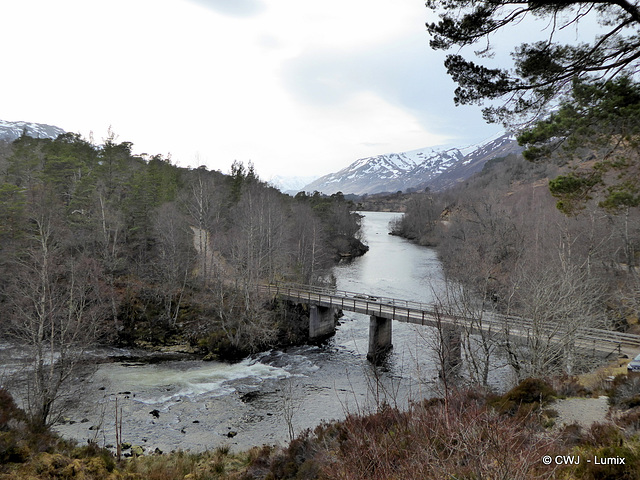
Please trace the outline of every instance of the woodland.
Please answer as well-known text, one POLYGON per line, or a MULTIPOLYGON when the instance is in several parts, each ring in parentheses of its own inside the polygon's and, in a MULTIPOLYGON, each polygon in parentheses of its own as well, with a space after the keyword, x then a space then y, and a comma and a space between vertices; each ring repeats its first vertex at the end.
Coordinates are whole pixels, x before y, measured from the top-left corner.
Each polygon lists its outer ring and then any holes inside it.
POLYGON ((202 168, 179 168, 161 156, 145 157, 133 154, 131 142, 117 142, 114 135, 98 147, 75 134, 64 134, 53 140, 32 138, 25 135, 10 144, 3 144, 0 153, 0 306, 2 313, 1 334, 22 344, 33 360, 34 374, 28 381, 28 413, 35 422, 45 426, 57 421, 64 405, 65 387, 83 364, 83 353, 97 342, 141 346, 187 344, 205 356, 233 360, 270 347, 306 341, 305 322, 296 322, 297 317, 256 294, 258 282, 319 283, 329 267, 341 256, 360 255, 367 249, 359 240, 359 219, 341 195, 299 194, 295 199, 260 181, 252 167, 235 162, 227 174, 202 168))
MULTIPOLYGON (((575 373, 575 355, 570 346, 574 339, 567 335, 567 344, 554 348, 536 326, 551 325, 568 332, 584 326, 637 332, 639 310, 640 184, 640 86, 637 75, 639 9, 635 2, 427 2, 427 7, 438 12, 440 20, 427 25, 433 49, 450 50, 455 45, 461 49, 448 55, 444 65, 458 86, 453 97, 457 104, 480 104, 488 121, 501 122, 516 134, 524 155, 492 159, 477 176, 445 192, 414 194, 406 201, 406 215, 394 226, 394 232, 418 242, 437 247, 446 271, 458 290, 453 309, 491 309, 532 319, 534 327, 524 346, 503 345, 510 364, 522 378, 575 373), (538 42, 521 44, 512 51, 513 68, 492 67, 492 37, 496 31, 516 28, 525 18, 546 21, 538 42), (584 42, 564 44, 557 39, 563 29, 580 29, 589 17, 601 26, 595 35, 587 28, 584 42), (471 54, 465 46, 485 47, 471 54), (479 305, 468 299, 470 291, 479 305)), ((481 350, 488 353, 500 342, 483 338, 481 350)))
MULTIPOLYGON (((478 175, 446 192, 414 194, 406 201, 406 214, 394 227, 395 233, 426 245, 436 246, 448 276, 458 289, 454 309, 493 310, 532 319, 535 325, 552 324, 568 332, 580 327, 593 327, 637 333, 640 308, 640 284, 639 273, 640 221, 637 167, 638 163, 637 136, 640 85, 625 78, 587 88, 578 84, 573 102, 564 106, 548 119, 520 133, 519 142, 527 148, 522 155, 490 160, 478 175), (575 111, 590 108, 589 117, 577 116, 575 111), (567 138, 560 137, 563 128, 567 138)), ((520 378, 577 373, 576 355, 569 347, 571 336, 566 337, 567 345, 551 344, 547 335, 534 329, 523 345, 503 344, 499 339, 483 338, 481 351, 488 352, 502 348, 520 378)), ((581 354, 582 369, 589 368, 590 357, 581 354)))

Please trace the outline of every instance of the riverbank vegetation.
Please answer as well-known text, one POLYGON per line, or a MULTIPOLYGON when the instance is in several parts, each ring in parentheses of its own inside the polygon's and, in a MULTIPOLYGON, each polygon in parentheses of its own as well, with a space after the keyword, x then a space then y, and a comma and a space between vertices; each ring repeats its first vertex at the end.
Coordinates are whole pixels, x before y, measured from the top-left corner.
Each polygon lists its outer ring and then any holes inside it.
MULTIPOLYGON (((640 20, 638 2, 600 2, 596 9, 593 2, 532 3, 494 2, 490 4, 455 1, 445 3, 432 1, 426 4, 439 18, 427 25, 433 50, 450 50, 444 64, 457 86, 453 96, 456 104, 481 104, 487 121, 499 122, 518 134, 518 141, 525 149, 523 155, 491 160, 479 175, 438 196, 426 194, 408 206, 405 218, 394 227, 396 232, 423 244, 436 245, 448 276, 476 299, 475 310, 514 314, 532 320, 525 341, 508 333, 502 349, 519 378, 575 371, 575 332, 578 327, 599 327, 624 331, 637 331, 639 314, 640 178, 638 146, 640 137, 640 92, 636 62, 640 49, 635 30, 640 20), (511 43, 511 65, 492 62, 494 36, 537 18, 549 22, 534 43, 511 43), (580 33, 581 42, 563 39, 555 34, 569 27, 580 33), (550 344, 551 333, 561 337, 562 352, 550 344)), ((467 306, 469 297, 463 293, 461 305, 467 306)))
POLYGON ((491 311, 518 315, 533 321, 528 338, 507 334, 507 342, 494 339, 520 378, 569 373, 590 367, 587 356, 575 352, 575 337, 570 334, 582 327, 595 327, 628 332, 638 332, 640 277, 640 211, 637 143, 639 130, 640 85, 625 77, 613 81, 574 86, 574 94, 557 113, 521 133, 519 140, 527 148, 523 155, 490 160, 478 175, 446 192, 415 194, 409 199, 404 217, 393 226, 395 233, 425 245, 436 246, 455 295, 448 295, 445 303, 455 311, 491 311), (550 341, 550 327, 561 334, 562 342, 550 341))
POLYGON ((589 479, 611 478, 633 480, 640 478, 640 453, 637 392, 638 380, 620 377, 605 391, 612 397, 612 423, 594 423, 584 428, 576 424, 562 424, 553 402, 567 394, 575 395, 577 386, 583 393, 597 395, 598 391, 587 391, 572 378, 557 380, 552 384, 530 378, 500 397, 479 389, 467 390, 450 389, 443 397, 415 402, 402 411, 383 402, 374 412, 351 414, 343 421, 324 423, 299 435, 284 447, 269 446, 257 447, 245 452, 234 452, 223 446, 208 452, 136 453, 135 448, 127 449, 127 457, 116 458, 111 452, 93 443, 81 446, 62 440, 46 430, 29 430, 23 414, 4 391, 0 390, 0 479, 30 478, 35 480, 64 479, 193 480, 216 479, 260 480, 285 479, 401 479, 498 478, 520 479, 541 478, 589 479), (624 463, 604 463, 605 459, 624 459, 624 463))
POLYGON ((233 163, 228 174, 201 168, 179 168, 164 156, 135 155, 131 142, 118 142, 114 134, 98 146, 75 134, 66 133, 53 140, 24 136, 0 148, 0 303, 2 318, 0 333, 20 343, 33 361, 32 373, 20 387, 28 401, 28 414, 44 426, 59 419, 65 402, 76 394, 66 388, 85 363, 83 354, 97 342, 144 346, 184 345, 185 350, 230 360, 279 345, 306 341, 306 333, 300 329, 300 319, 280 314, 283 307, 256 293, 259 282, 293 282, 316 284, 325 280, 326 269, 341 257, 363 254, 366 250, 359 237, 359 217, 350 211, 351 205, 341 195, 325 196, 318 194, 291 198, 259 179, 251 164, 233 163))

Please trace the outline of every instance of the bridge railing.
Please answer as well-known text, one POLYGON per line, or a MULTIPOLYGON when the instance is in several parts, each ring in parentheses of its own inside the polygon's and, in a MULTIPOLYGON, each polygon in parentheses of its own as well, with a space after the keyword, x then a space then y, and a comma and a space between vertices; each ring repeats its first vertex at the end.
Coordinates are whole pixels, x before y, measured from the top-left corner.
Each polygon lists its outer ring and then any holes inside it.
POLYGON ((577 326, 573 328, 548 322, 537 322, 517 316, 507 315, 485 311, 480 318, 470 318, 447 311, 433 304, 397 299, 381 296, 370 295, 327 287, 312 286, 299 284, 264 284, 257 286, 260 292, 272 295, 282 295, 299 301, 314 302, 368 314, 384 316, 402 321, 421 324, 432 324, 435 316, 445 323, 454 323, 467 328, 496 329, 496 333, 505 329, 517 331, 525 335, 534 328, 546 332, 552 336, 563 336, 570 335, 577 340, 602 342, 619 346, 623 344, 640 347, 640 336, 606 329, 577 326))
MULTIPOLYGON (((580 339, 587 340, 597 339, 598 341, 607 342, 615 344, 626 344, 640 347, 640 336, 636 334, 632 334, 604 328, 589 327, 580 325, 569 326, 565 325, 559 325, 549 322, 537 322, 537 328, 549 332, 554 332, 561 334, 571 333, 580 339)), ((493 322, 510 325, 523 328, 534 328, 534 321, 517 316, 491 313, 488 315, 493 322)))
POLYGON ((300 284, 262 284, 257 286, 260 292, 272 295, 278 295, 282 294, 299 300, 316 301, 321 302, 326 300, 326 296, 332 299, 340 299, 344 300, 335 306, 344 306, 346 302, 354 307, 363 301, 371 306, 367 309, 373 312, 376 310, 381 311, 387 307, 398 307, 404 310, 416 310, 433 314, 435 306, 431 304, 414 301, 398 299, 376 295, 370 295, 359 292, 353 292, 330 287, 312 286, 300 284))

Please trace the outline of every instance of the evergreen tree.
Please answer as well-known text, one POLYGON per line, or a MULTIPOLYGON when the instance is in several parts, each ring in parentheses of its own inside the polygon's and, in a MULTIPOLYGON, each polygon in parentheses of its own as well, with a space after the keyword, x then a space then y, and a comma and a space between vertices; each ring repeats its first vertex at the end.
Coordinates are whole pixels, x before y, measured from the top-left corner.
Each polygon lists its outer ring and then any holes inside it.
POLYGON ((640 6, 638 1, 624 0, 594 1, 530 2, 496 0, 485 2, 462 0, 427 0, 427 7, 440 15, 440 21, 427 24, 427 28, 432 37, 430 44, 433 49, 447 50, 456 47, 481 46, 474 56, 482 61, 466 58, 458 51, 447 56, 445 63, 448 72, 458 85, 454 99, 457 104, 471 104, 498 99, 507 100, 503 105, 485 107, 484 114, 491 121, 513 121, 523 115, 528 119, 535 118, 544 113, 544 108, 560 95, 568 94, 575 80, 611 79, 624 72, 633 72, 640 57, 640 6), (533 43, 524 43, 516 47, 512 54, 514 68, 492 67, 490 59, 492 55, 491 40, 495 33, 513 27, 522 28, 523 20, 536 18, 544 20, 545 30, 541 33, 542 39, 533 43), (593 36, 590 43, 585 41, 575 44, 561 44, 556 39, 559 31, 566 28, 576 29, 582 40, 593 36), (593 18, 599 23, 600 31, 594 37, 592 33, 593 18))
POLYGON ((575 81, 571 97, 563 103, 559 110, 521 134, 517 140, 528 148, 523 153, 528 160, 537 161, 549 159, 552 155, 569 164, 571 170, 549 182, 550 192, 558 199, 558 208, 565 213, 570 214, 583 207, 586 201, 597 195, 599 199, 599 205, 613 213, 640 205, 640 160, 637 155, 640 138, 640 84, 627 77, 621 77, 613 80, 590 83, 575 81))

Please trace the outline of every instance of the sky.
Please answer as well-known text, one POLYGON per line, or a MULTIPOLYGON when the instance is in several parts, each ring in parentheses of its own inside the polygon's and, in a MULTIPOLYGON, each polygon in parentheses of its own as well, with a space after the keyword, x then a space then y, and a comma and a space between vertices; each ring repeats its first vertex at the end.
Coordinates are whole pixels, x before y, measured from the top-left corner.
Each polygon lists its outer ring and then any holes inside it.
POLYGON ((468 146, 494 135, 501 127, 486 124, 476 106, 454 107, 453 99, 454 85, 443 67, 444 53, 431 51, 424 23, 430 18, 422 0, 111 0, 24 0, 4 2, 0 30, 3 66, 0 119, 52 124, 102 144, 110 128, 120 141, 132 141, 134 153, 169 156, 178 166, 201 166, 228 172, 233 161, 253 162, 259 177, 324 175, 342 169, 359 158, 440 145, 468 146))

